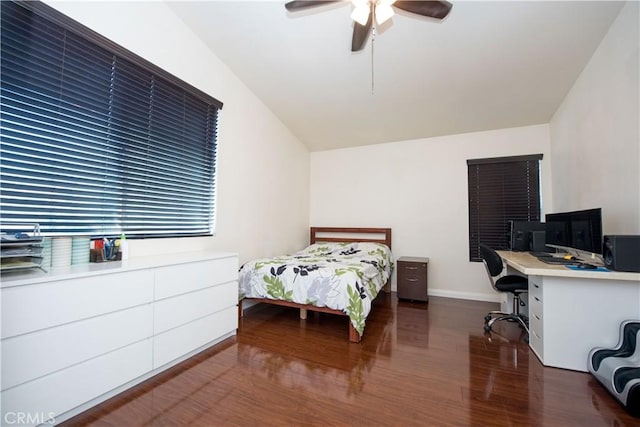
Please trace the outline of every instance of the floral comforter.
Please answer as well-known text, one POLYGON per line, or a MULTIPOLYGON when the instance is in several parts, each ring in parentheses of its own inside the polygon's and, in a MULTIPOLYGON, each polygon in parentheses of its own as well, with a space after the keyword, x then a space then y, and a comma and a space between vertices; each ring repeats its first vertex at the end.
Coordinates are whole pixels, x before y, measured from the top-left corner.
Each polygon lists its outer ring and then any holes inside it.
POLYGON ((272 258, 254 260, 243 265, 239 274, 239 282, 240 298, 266 298, 330 308, 344 312, 350 319, 355 329, 362 335, 365 325, 365 320, 371 309, 372 302, 390 277, 393 267, 391 250, 384 244, 366 242, 348 243, 331 243, 315 243, 294 254, 272 258))

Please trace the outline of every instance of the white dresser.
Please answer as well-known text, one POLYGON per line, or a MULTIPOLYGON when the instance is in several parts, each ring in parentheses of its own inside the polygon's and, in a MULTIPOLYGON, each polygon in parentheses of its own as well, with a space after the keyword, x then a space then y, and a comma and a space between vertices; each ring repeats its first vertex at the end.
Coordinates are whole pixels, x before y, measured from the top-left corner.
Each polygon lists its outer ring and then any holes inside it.
POLYGON ((237 281, 238 255, 230 253, 198 252, 131 259, 119 262, 75 266, 48 273, 32 272, 17 276, 2 276, 1 291, 2 322, 1 327, 1 380, 2 424, 32 425, 57 423, 69 418, 162 371, 236 333, 238 289, 237 281))

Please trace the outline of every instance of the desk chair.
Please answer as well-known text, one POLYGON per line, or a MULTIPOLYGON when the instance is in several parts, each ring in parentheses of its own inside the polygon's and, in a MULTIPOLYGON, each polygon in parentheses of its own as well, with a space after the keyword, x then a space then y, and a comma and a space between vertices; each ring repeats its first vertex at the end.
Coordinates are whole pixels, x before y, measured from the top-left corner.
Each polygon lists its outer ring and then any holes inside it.
POLYGON ((490 311, 484 319, 485 321, 484 332, 491 332, 492 325, 497 321, 503 320, 517 322, 527 332, 527 342, 529 333, 528 326, 528 320, 525 316, 520 314, 520 306, 525 304, 521 301, 520 294, 528 292, 528 278, 517 275, 506 275, 498 277, 504 269, 502 260, 495 250, 484 244, 480 244, 480 254, 493 287, 500 292, 509 292, 513 294, 513 306, 512 313, 507 313, 499 311, 490 311))

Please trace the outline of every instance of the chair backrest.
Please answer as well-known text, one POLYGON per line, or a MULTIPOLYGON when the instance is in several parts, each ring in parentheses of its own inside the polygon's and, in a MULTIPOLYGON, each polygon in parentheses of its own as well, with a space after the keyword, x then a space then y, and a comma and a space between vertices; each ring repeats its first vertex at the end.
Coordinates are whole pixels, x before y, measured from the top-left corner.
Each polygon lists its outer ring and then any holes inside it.
POLYGON ((479 247, 480 251, 480 256, 485 264, 487 270, 491 277, 498 276, 502 272, 503 268, 503 264, 502 260, 495 250, 485 244, 480 243, 479 247))

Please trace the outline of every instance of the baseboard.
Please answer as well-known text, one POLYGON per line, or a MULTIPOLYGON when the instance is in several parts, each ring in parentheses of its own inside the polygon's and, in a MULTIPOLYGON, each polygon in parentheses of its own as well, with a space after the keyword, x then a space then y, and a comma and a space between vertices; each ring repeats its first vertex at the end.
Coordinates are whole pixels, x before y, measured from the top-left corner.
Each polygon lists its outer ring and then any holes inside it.
POLYGON ((493 302, 500 303, 500 294, 497 293, 493 294, 476 293, 453 291, 447 290, 429 289, 428 293, 430 297, 431 296, 452 298, 479 301, 493 302))

